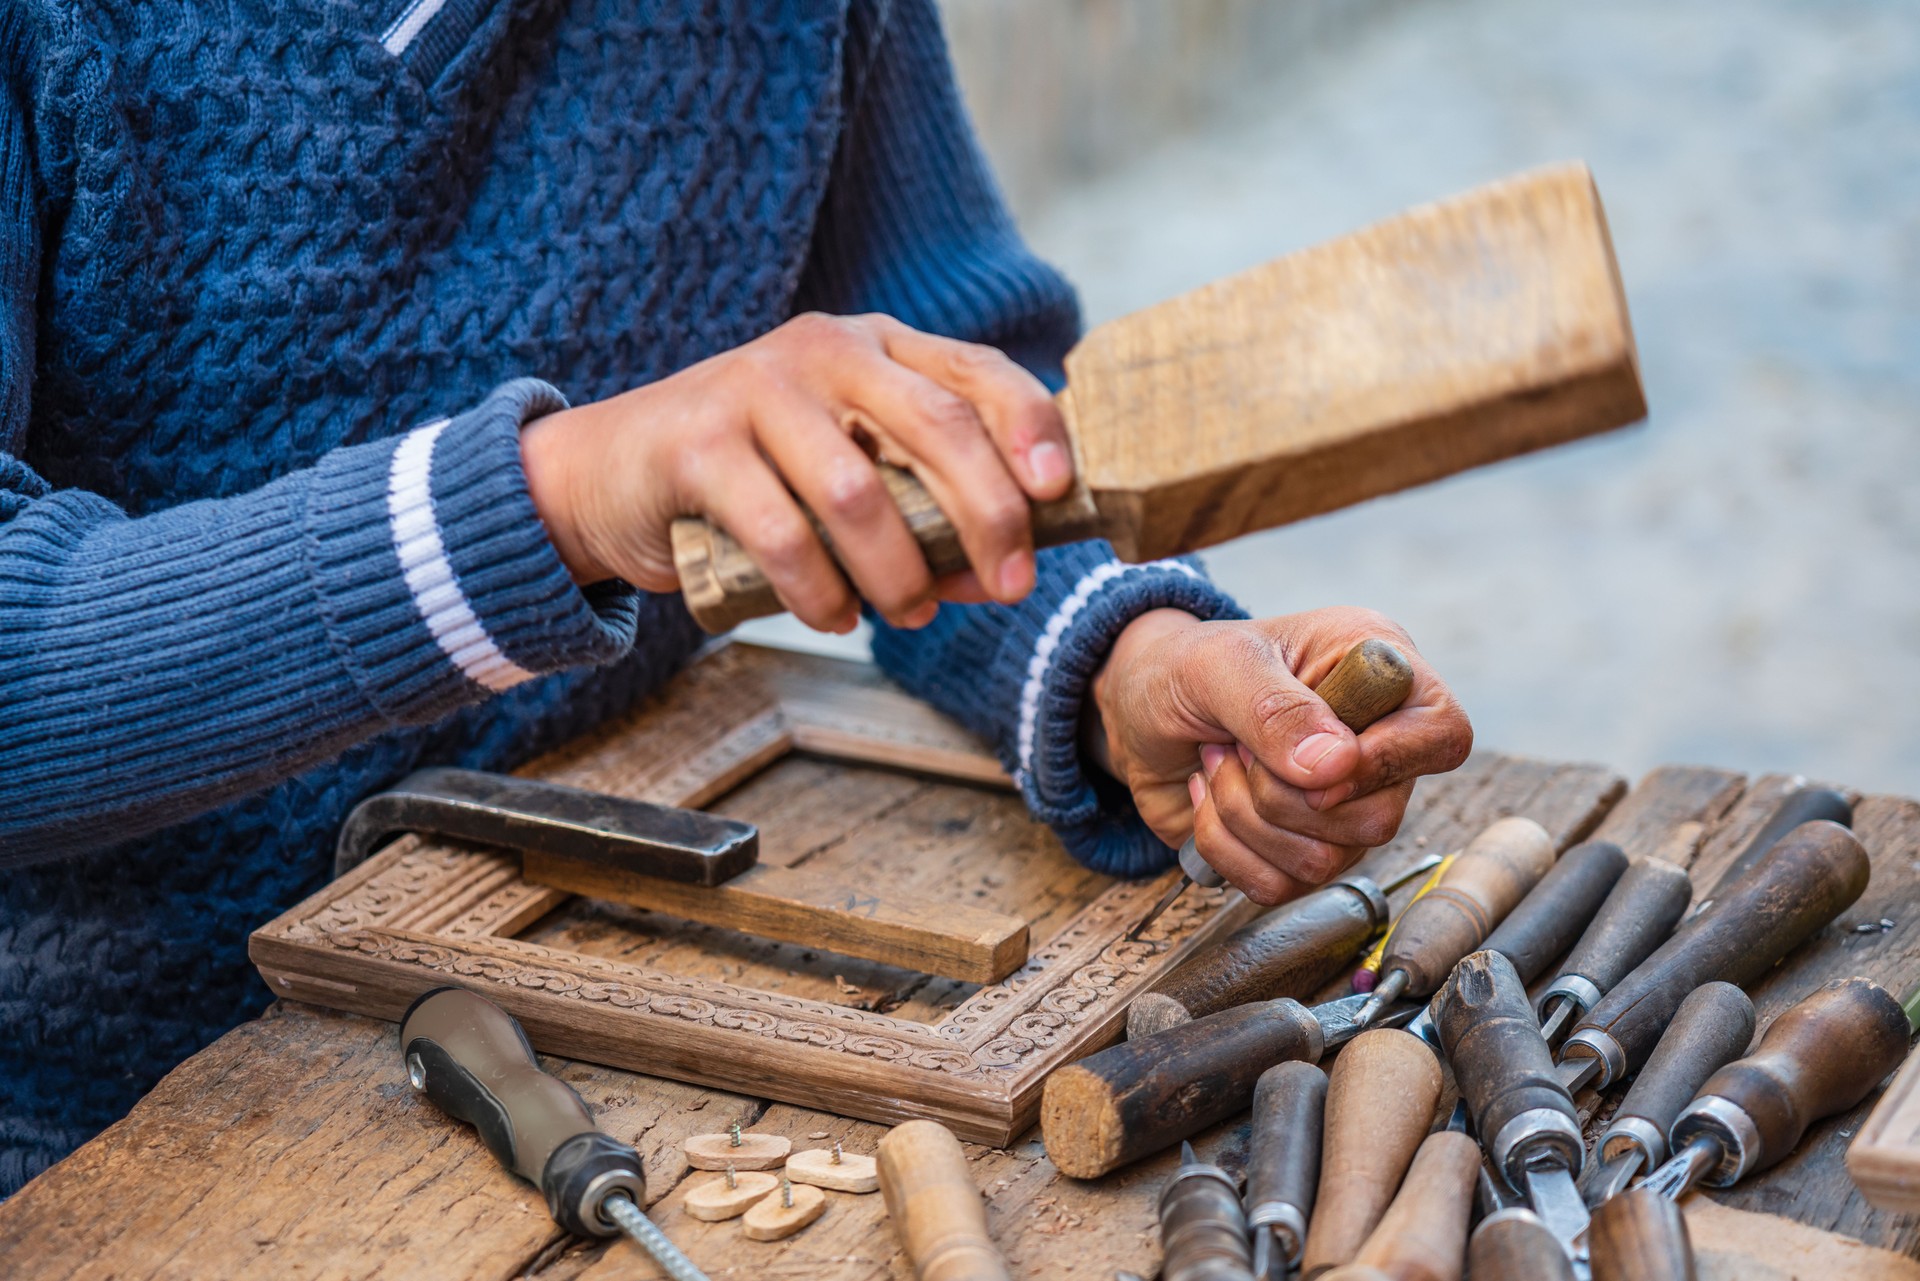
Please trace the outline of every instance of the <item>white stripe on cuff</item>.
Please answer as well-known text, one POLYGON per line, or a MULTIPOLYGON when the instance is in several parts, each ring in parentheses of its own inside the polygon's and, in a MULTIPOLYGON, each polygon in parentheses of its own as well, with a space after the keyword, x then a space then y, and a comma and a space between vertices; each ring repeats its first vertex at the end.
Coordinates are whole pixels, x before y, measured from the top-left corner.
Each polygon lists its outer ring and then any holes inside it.
POLYGON ((1055 653, 1075 618, 1103 588, 1127 573, 1151 569, 1172 569, 1197 579, 1201 576, 1191 566, 1173 559, 1137 564, 1127 564, 1116 560, 1101 564, 1084 575, 1057 608, 1046 624, 1029 661, 1027 678, 1022 688, 1017 739, 1018 765, 1015 781, 1023 784, 1031 772, 1039 704, 1055 653))
POLYGON ((442 420, 413 429, 397 446, 392 457, 388 496, 391 534, 403 575, 419 614, 440 647, 463 674, 489 690, 501 692, 532 678, 534 674, 516 665, 501 652, 474 613, 449 563, 433 507, 431 469, 434 444, 450 420, 442 420))
POLYGON ((380 42, 390 55, 398 58, 445 5, 446 0, 412 0, 381 35, 380 42))

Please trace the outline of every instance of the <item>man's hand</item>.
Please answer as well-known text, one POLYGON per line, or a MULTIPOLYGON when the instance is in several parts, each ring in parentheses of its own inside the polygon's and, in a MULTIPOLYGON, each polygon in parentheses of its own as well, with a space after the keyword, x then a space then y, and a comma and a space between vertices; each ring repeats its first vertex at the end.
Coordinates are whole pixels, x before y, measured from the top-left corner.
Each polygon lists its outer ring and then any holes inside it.
POLYGON ((1029 593, 1035 580, 1029 501, 1059 498, 1071 486, 1072 460, 1063 421, 1042 383, 997 350, 920 333, 889 317, 804 315, 742 347, 610 400, 557 413, 531 424, 522 435, 522 453, 533 501, 572 577, 583 584, 618 577, 651 592, 677 590, 669 530, 676 516, 706 516, 727 530, 765 571, 782 601, 801 620, 822 631, 848 632, 858 623, 858 592, 895 626, 922 626, 934 616, 937 599, 1014 602, 1029 593), (911 469, 954 523, 973 569, 937 583, 874 467, 875 456, 911 469), (851 586, 804 516, 801 503, 823 522, 853 581, 851 586))
POLYGON ((1473 732, 1465 713, 1398 626, 1369 610, 1329 609, 1254 622, 1204 622, 1177 610, 1157 610, 1138 618, 1123 631, 1092 687, 1098 722, 1089 726, 1089 746, 1108 771, 1129 787, 1144 821, 1170 847, 1193 835, 1202 857, 1258 904, 1274 904, 1339 875, 1369 849, 1394 838, 1417 776, 1456 769, 1470 753, 1473 732), (1311 690, 1355 645, 1371 637, 1389 640, 1414 668, 1413 688, 1402 707, 1355 736, 1311 690))

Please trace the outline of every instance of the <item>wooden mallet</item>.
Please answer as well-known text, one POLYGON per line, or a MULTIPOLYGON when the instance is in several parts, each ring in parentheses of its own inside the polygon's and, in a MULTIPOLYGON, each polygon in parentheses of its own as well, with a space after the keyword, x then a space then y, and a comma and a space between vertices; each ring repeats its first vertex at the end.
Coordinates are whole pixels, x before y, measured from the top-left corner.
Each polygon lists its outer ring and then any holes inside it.
MULTIPOLYGON (((1038 547, 1104 536, 1123 559, 1137 562, 1187 552, 1637 421, 1646 411, 1629 319, 1601 203, 1587 167, 1577 162, 1530 172, 1413 210, 1336 240, 1284 257, 1094 329, 1065 358, 1068 387, 1057 398, 1073 442, 1078 480, 1069 496, 1032 509, 1038 547)), ((764 575, 732 536, 701 519, 682 519, 672 527, 676 567, 689 609, 712 633, 784 609, 764 575)), ((937 576, 967 566, 955 530, 911 474, 883 465, 882 475, 937 576)))

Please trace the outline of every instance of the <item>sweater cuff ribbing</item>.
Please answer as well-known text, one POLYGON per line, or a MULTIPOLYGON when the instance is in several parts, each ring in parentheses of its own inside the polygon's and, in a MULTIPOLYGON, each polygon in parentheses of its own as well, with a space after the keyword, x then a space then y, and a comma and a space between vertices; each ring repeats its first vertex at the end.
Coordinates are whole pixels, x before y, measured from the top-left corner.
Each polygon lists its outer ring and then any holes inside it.
POLYGON ((623 586, 583 590, 573 582, 547 535, 527 491, 518 435, 526 422, 565 407, 564 398, 542 381, 523 379, 502 385, 471 411, 372 444, 334 451, 315 468, 304 511, 310 561, 330 641, 372 704, 393 721, 420 723, 549 671, 612 660, 632 645, 637 620, 637 594, 623 586))

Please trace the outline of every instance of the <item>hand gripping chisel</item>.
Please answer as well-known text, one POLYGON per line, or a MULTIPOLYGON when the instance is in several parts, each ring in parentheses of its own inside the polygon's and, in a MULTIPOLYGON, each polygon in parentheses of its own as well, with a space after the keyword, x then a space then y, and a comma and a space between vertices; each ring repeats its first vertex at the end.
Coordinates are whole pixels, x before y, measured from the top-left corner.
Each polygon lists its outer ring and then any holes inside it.
POLYGON ((400 1022, 400 1046, 410 1083, 450 1115, 474 1125, 487 1147, 502 1164, 543 1191, 553 1219, 568 1232, 605 1237, 624 1232, 660 1264, 672 1281, 706 1281, 705 1275, 641 1212, 646 1190, 638 1151, 598 1130, 577 1091, 542 1070, 518 1022, 487 999, 459 987, 442 987, 415 1000, 400 1022))

